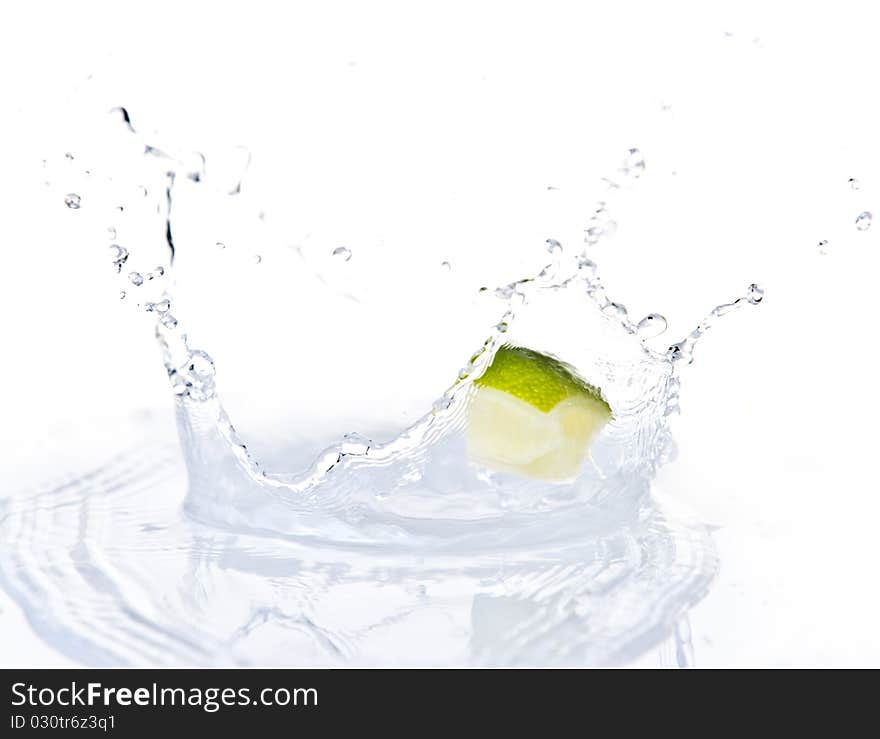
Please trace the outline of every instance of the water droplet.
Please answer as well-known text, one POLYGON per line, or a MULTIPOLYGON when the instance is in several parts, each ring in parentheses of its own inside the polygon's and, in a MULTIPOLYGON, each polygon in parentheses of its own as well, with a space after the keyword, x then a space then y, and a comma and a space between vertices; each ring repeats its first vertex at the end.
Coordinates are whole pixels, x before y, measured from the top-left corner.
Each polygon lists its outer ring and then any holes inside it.
POLYGON ((852 190, 859 190, 861 186, 860 181, 854 178, 849 178, 848 183, 852 190))
POLYGON ((748 287, 747 298, 751 304, 756 305, 762 301, 764 296, 764 290, 757 283, 753 283, 748 287))
POLYGON ((501 321, 495 326, 495 330, 500 333, 506 333, 509 327, 508 323, 505 321, 501 321))
POLYGON ((136 286, 139 286, 143 284, 144 280, 143 276, 138 272, 134 271, 129 274, 129 279, 132 284, 136 286))
POLYGON ((203 154, 199 152, 194 152, 185 157, 183 164, 183 168, 185 169, 187 178, 196 183, 200 182, 204 175, 205 167, 205 158, 203 154))
POLYGON ((667 357, 674 363, 684 362, 686 364, 693 362, 693 342, 686 339, 670 346, 667 352, 667 357))
POLYGON ((128 112, 124 107, 119 106, 112 108, 109 112, 110 114, 118 116, 131 133, 135 131, 131 123, 130 116, 128 112))
POLYGON ((446 261, 443 261, 440 266, 443 270, 448 271, 446 272, 451 271, 451 266, 450 262, 446 261))
POLYGON ((590 245, 594 245, 599 242, 603 234, 603 230, 601 226, 597 225, 590 225, 585 231, 585 235, 584 242, 590 245))
POLYGON ((162 314, 166 313, 170 308, 170 302, 168 299, 164 299, 157 302, 147 302, 144 309, 148 312, 156 312, 162 314))
POLYGON ((257 254, 256 253, 253 257, 253 262, 256 264, 260 264, 262 260, 262 259, 261 255, 257 254))
POLYGON ((594 275, 597 273, 597 265, 591 260, 584 255, 580 255, 577 261, 577 266, 578 270, 586 271, 594 275))
POLYGON ((146 187, 140 184, 137 188, 138 193, 143 197, 146 198, 148 195, 148 191, 146 187))
POLYGON ((861 231, 867 230, 871 225, 873 216, 871 212, 865 211, 858 215, 855 222, 856 228, 861 231))
POLYGON ((622 304, 610 302, 601 310, 608 315, 614 316, 622 320, 627 318, 628 314, 626 307, 622 304))
POLYGON ((120 299, 124 299, 126 296, 126 292, 125 290, 121 290, 119 293, 119 297, 120 299))
POLYGON ((169 313, 164 313, 161 320, 162 325, 169 329, 174 329, 178 325, 178 321, 174 316, 169 313))
POLYGON ((451 406, 452 402, 452 398, 448 395, 444 395, 433 403, 433 409, 435 413, 438 413, 447 410, 451 406))
POLYGON ((552 254, 561 252, 563 247, 561 243, 557 239, 548 238, 546 241, 547 247, 547 251, 552 254))
POLYGON ((644 173, 646 165, 640 150, 635 147, 629 150, 620 170, 624 175, 634 178, 638 178, 644 173))
POLYGON ((338 247, 332 251, 332 255, 340 258, 347 262, 351 259, 352 255, 351 251, 346 247, 338 247))
POLYGON ((191 353, 187 369, 190 374, 197 378, 202 379, 213 377, 216 371, 214 363, 211 357, 205 351, 197 350, 191 353))
POLYGON ((829 242, 826 240, 821 240, 818 244, 819 253, 824 255, 828 254, 830 250, 829 246, 829 242))
POLYGON ((217 243, 216 241, 216 247, 222 250, 226 248, 226 244, 223 242, 218 241, 217 243))
POLYGON ((128 250, 118 244, 114 244, 109 247, 112 262, 116 268, 117 273, 120 273, 123 265, 127 260, 129 256, 128 250))
POLYGON ((638 335, 642 338, 651 338, 662 334, 667 328, 667 321, 664 316, 656 313, 652 313, 647 315, 637 324, 636 328, 638 335))
POLYGON ((66 206, 71 209, 79 209, 81 206, 81 198, 78 194, 74 193, 70 193, 65 196, 64 201, 66 206))
POLYGON ((68 161, 72 161, 74 160, 74 156, 72 153, 68 152, 66 152, 64 156, 68 161))
POLYGON ((115 228, 113 227, 108 227, 107 229, 108 237, 110 240, 114 240, 117 236, 117 232, 115 228))
POLYGON ((163 276, 165 273, 164 267, 160 266, 155 267, 155 272, 157 276, 163 276))

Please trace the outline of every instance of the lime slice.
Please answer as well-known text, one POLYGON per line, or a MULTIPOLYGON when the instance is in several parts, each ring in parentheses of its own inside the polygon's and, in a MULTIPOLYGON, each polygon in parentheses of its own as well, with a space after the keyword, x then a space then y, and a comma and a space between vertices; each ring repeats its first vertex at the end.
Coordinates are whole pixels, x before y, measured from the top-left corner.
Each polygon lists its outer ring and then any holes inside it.
POLYGON ((612 417, 611 409, 599 390, 583 380, 572 367, 549 355, 521 347, 505 345, 496 352, 492 363, 474 383, 475 391, 468 407, 467 446, 469 460, 492 469, 511 472, 534 478, 558 481, 574 478, 588 454, 591 441, 612 417))

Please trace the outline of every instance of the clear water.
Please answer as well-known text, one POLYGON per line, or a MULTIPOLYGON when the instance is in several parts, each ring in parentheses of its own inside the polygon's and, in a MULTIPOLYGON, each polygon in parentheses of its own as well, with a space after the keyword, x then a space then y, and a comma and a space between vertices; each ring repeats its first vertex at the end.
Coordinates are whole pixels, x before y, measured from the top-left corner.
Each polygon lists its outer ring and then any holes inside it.
MULTIPOLYGON (((177 440, 156 420, 115 428, 109 459, 31 492, 0 501, 0 584, 18 600, 39 635, 84 664, 481 665, 598 665, 630 662, 666 641, 675 645, 674 664, 691 662, 686 613, 707 592, 718 565, 708 528, 658 498, 651 480, 674 450, 668 422, 677 411, 681 369, 691 363, 700 338, 723 314, 763 300, 763 289, 753 284, 736 300, 717 306, 684 340, 664 341, 667 321, 659 312, 635 317, 605 289, 596 259, 598 248, 614 231, 613 203, 650 171, 640 150, 631 149, 607 183, 607 194, 586 216, 582 243, 568 244, 551 237, 535 249, 549 263, 524 278, 480 291, 494 305, 481 345, 461 347, 461 369, 413 421, 372 417, 368 427, 353 429, 335 405, 309 406, 306 386, 289 422, 266 433, 255 456, 235 429, 222 401, 223 365, 190 338, 186 286, 173 282, 179 262, 200 263, 194 241, 176 227, 188 193, 207 188, 224 197, 239 197, 249 156, 236 176, 213 180, 205 157, 145 143, 124 109, 111 112, 124 134, 117 163, 99 188, 91 178, 63 198, 67 208, 97 213, 123 300, 151 318, 176 403, 177 440), (536 481, 467 464, 463 435, 473 383, 505 341, 557 353, 603 390, 615 413, 576 480, 564 484, 536 481)), ((371 285, 325 271, 351 268, 371 256, 339 244, 325 250, 329 262, 314 269, 334 301, 358 306, 371 285)), ((257 238, 211 239, 214 252, 244 251, 252 267, 264 269, 266 252, 240 246, 257 238)), ((306 345, 290 377, 316 370, 320 348, 306 345)), ((352 370, 353 393, 370 394, 369 381, 352 370)), ((298 327, 323 322, 319 308, 299 317, 298 327)), ((453 263, 442 262, 436 279, 455 272, 453 263)), ((357 341, 352 332, 339 331, 339 342, 357 341)), ((386 372, 403 372, 405 362, 393 362, 386 372)), ((250 321, 279 321, 277 316, 257 315, 250 321)))

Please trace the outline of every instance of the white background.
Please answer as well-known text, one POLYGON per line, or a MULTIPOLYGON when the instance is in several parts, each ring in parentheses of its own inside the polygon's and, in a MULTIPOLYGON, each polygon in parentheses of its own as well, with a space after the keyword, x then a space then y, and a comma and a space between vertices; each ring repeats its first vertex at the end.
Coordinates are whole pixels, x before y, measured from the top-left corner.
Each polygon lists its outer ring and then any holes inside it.
MULTIPOLYGON (((22 480, 37 480, 72 454, 70 438, 127 409, 168 408, 169 395, 149 332, 122 308, 103 246, 89 245, 72 212, 58 206, 65 190, 41 188, 40 159, 58 160, 76 139, 71 117, 110 99, 127 106, 139 127, 157 130, 188 148, 221 151, 243 143, 252 151, 256 198, 272 217, 274 234, 314 225, 329 243, 409 242, 416 257, 483 260, 474 273, 500 282, 520 274, 506 264, 549 235, 529 210, 554 185, 563 194, 593 185, 630 145, 642 149, 647 171, 619 217, 620 229, 601 261, 608 285, 636 315, 658 310, 670 319, 669 339, 685 335, 707 310, 758 280, 767 291, 763 305, 730 317, 708 334, 686 379, 676 431, 680 457, 660 473, 658 489, 686 503, 715 525, 723 572, 691 619, 698 665, 878 665, 876 491, 876 290, 880 226, 858 233, 853 222, 860 211, 880 208, 877 18, 872 3, 833 3, 819 13, 805 3, 450 3, 425 4, 23 3, 5 17, 0 36, 4 162, 0 199, 3 218, 0 298, 3 320, 0 379, 0 495, 14 494, 22 480)), ((0 665, 65 664, 32 634, 15 605, 0 595, 0 665)), ((592 202, 586 199, 566 217, 585 224, 592 202)))

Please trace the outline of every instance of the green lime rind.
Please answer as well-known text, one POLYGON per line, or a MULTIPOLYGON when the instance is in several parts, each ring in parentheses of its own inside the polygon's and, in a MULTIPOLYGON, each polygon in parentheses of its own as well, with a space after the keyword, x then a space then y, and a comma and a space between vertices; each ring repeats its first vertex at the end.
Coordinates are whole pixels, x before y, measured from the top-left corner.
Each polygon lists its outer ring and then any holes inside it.
POLYGON ((543 412, 549 412, 560 402, 572 397, 586 397, 595 401, 599 410, 604 410, 611 419, 611 408, 602 396, 601 391, 581 378, 573 367, 549 355, 525 348, 506 344, 498 349, 491 364, 481 376, 474 381, 477 386, 490 387, 507 393, 522 400, 543 412))

